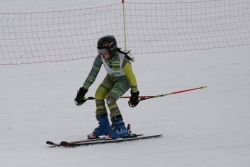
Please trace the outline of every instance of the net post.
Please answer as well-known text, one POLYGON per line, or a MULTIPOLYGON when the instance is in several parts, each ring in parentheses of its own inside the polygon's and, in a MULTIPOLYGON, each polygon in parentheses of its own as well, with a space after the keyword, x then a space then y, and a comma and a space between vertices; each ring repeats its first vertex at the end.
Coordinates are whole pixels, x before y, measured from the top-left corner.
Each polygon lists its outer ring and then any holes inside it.
POLYGON ((124 33, 124 42, 125 52, 127 50, 126 43, 126 25, 125 12, 125 5, 124 0, 122 0, 123 12, 123 19, 124 33))

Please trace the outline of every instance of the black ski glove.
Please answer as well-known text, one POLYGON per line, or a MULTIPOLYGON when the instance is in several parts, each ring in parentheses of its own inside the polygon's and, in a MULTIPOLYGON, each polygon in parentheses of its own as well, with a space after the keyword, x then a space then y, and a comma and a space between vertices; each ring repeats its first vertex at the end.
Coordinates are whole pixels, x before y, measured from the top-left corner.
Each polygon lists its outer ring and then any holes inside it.
POLYGON ((86 102, 85 97, 85 95, 88 91, 89 90, 82 87, 78 90, 80 91, 77 91, 77 94, 75 100, 75 104, 79 106, 86 102))
POLYGON ((135 92, 132 92, 131 90, 131 96, 129 101, 128 102, 129 106, 132 107, 136 107, 140 101, 139 98, 139 91, 135 92))

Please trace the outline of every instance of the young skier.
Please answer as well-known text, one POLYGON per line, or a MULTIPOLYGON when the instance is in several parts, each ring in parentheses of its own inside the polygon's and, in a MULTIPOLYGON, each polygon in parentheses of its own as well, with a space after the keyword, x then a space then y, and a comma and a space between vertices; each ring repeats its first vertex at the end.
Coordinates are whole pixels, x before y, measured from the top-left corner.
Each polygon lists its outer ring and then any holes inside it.
POLYGON ((96 78, 103 63, 106 72, 107 70, 107 75, 97 89, 95 94, 96 110, 96 118, 99 122, 99 126, 94 129, 93 133, 89 134, 87 138, 96 138, 102 135, 108 135, 108 138, 118 138, 128 136, 129 134, 124 122, 123 123, 123 118, 119 109, 116 102, 121 96, 131 88, 131 96, 128 103, 130 107, 136 107, 139 102, 139 93, 135 76, 132 70, 131 61, 133 62, 133 58, 127 55, 130 52, 124 52, 119 48, 117 48, 117 43, 115 37, 112 35, 108 35, 100 38, 97 43, 98 54, 94 62, 91 70, 83 85, 79 90, 75 99, 76 105, 82 105, 85 101, 85 95, 88 91, 89 87, 92 85, 96 78), (112 124, 111 127, 109 120, 104 100, 105 98, 108 107, 110 111, 110 115, 112 124))

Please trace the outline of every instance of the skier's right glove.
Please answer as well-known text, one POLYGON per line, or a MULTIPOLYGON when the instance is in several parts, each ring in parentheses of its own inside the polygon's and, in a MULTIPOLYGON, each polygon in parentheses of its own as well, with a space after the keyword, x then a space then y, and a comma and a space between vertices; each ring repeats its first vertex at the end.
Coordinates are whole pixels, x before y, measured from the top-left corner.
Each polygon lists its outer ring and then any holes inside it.
POLYGON ((82 87, 78 90, 80 91, 77 91, 77 94, 75 100, 74 100, 76 105, 80 106, 84 103, 86 102, 85 95, 88 91, 89 90, 82 87))
POLYGON ((139 98, 139 91, 135 92, 132 92, 131 90, 131 96, 129 101, 128 102, 129 106, 132 107, 136 107, 140 101, 139 98))

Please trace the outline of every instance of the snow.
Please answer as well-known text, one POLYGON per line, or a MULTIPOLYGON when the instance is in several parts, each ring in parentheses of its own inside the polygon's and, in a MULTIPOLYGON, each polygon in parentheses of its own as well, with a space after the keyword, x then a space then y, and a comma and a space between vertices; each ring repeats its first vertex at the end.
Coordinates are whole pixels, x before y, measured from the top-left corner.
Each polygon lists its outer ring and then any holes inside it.
MULTIPOLYGON (((75 105, 73 100, 78 89, 82 85, 90 70, 94 59, 92 58, 75 61, 52 63, 42 63, 22 65, 12 65, 0 66, 0 116, 0 166, 7 167, 25 167, 30 166, 34 167, 55 166, 65 167, 72 166, 184 166, 210 167, 214 166, 223 167, 250 166, 250 67, 249 46, 174 53, 150 54, 134 55, 136 60, 133 64, 133 69, 137 79, 140 95, 155 95, 169 93, 175 91, 203 86, 209 86, 205 89, 193 91, 140 102, 136 108, 130 108, 127 103, 127 99, 119 99, 118 104, 124 118, 125 123, 130 123, 134 133, 155 134, 164 134, 159 138, 128 142, 70 148, 50 148, 44 143, 48 140, 56 142, 84 139, 98 125, 95 116, 95 101, 88 101, 80 107, 75 105)), ((71 1, 67 0, 41 1, 36 0, 14 1, 0 0, 1 4, 0 11, 5 12, 44 11, 79 8, 86 5, 88 1, 71 1)), ((96 89, 106 74, 104 68, 102 68, 95 82, 89 90, 86 96, 94 96, 96 89)), ((113 0, 102 1, 102 5, 116 3, 118 2, 113 0)), ((97 6, 101 4, 94 0, 89 5, 97 6)), ((128 91, 125 95, 130 95, 128 91)))

